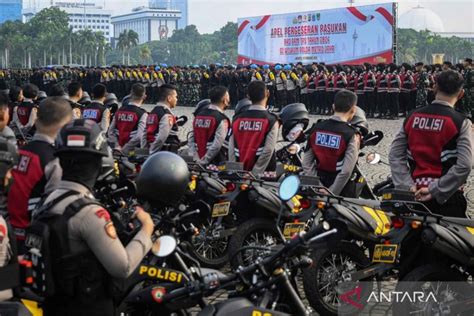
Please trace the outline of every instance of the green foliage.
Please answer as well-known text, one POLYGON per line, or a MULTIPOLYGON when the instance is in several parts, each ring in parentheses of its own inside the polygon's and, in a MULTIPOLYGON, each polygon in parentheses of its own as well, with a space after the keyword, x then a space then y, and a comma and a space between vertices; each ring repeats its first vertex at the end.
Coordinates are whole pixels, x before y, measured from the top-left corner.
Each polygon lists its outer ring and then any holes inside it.
POLYGON ((412 29, 398 29, 398 63, 404 63, 402 62, 413 63, 418 61, 422 61, 426 63, 432 63, 432 54, 445 54, 444 60, 450 61, 454 63, 458 63, 462 59, 473 55, 474 48, 474 44, 470 42, 457 37, 442 37, 427 31, 422 31, 418 32, 412 29))
MULTIPOLYGON (((0 25, 0 66, 16 68, 42 66, 50 64, 77 64, 98 66, 116 64, 151 64, 166 63, 170 65, 187 65, 216 63, 227 64, 235 63, 237 59, 237 23, 229 22, 219 30, 211 34, 200 34, 195 25, 190 25, 181 30, 176 30, 170 38, 139 45, 139 35, 132 30, 126 30, 118 37, 116 49, 112 49, 101 32, 94 32, 89 29, 73 32, 68 26, 68 17, 67 13, 57 8, 49 8, 41 11, 28 22, 24 24, 19 21, 8 21, 0 25)), ((444 59, 455 63, 464 57, 471 56, 474 49, 474 44, 456 37, 444 38, 427 31, 418 32, 410 29, 400 29, 398 33, 398 63, 422 61, 426 63, 431 63, 431 55, 437 53, 445 53, 444 59)))

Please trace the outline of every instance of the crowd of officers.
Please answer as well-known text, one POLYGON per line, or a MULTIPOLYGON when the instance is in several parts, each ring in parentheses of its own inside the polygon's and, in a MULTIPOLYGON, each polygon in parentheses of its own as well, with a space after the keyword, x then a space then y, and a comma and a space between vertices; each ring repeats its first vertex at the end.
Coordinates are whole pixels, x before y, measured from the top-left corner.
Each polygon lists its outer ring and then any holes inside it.
POLYGON ((49 95, 52 86, 58 82, 65 85, 72 81, 80 82, 86 91, 91 91, 95 84, 103 82, 109 92, 115 93, 120 100, 126 95, 134 83, 141 83, 146 87, 147 93, 146 103, 157 103, 158 88, 164 84, 173 84, 180 93, 180 105, 194 105, 200 100, 208 98, 208 90, 219 84, 228 88, 231 106, 235 106, 238 101, 246 97, 249 83, 253 81, 264 81, 270 92, 269 104, 278 108, 298 101, 306 104, 311 114, 330 114, 335 94, 340 90, 346 89, 357 94, 359 106, 371 117, 390 118, 405 116, 412 110, 430 103, 435 97, 434 87, 437 77, 441 71, 452 69, 462 74, 465 80, 465 98, 456 106, 465 114, 472 117, 474 85, 474 73, 472 69, 472 59, 466 58, 463 63, 453 65, 449 60, 442 64, 426 65, 420 62, 413 65, 405 63, 400 65, 388 64, 348 66, 340 65, 330 66, 323 63, 315 63, 305 66, 300 63, 293 65, 249 65, 225 66, 218 64, 207 66, 170 67, 164 63, 158 66, 114 66, 107 68, 59 68, 10 71, 0 69, 0 91, 9 82, 13 85, 22 85, 28 82, 33 83, 49 95))
MULTIPOLYGON (((11 154, 14 138, 8 124, 22 135, 34 135, 19 150, 19 158, 0 155, 2 176, 11 180, 0 182, 8 216, 20 253, 24 252, 25 232, 38 209, 66 216, 69 223, 68 242, 75 259, 85 252, 90 260, 73 260, 74 270, 92 271, 101 277, 93 279, 84 278, 80 273, 57 276, 60 280, 78 278, 68 283, 70 297, 54 297, 47 301, 46 308, 51 315, 111 315, 113 311, 112 299, 104 287, 108 276, 125 278, 130 275, 151 247, 150 237, 153 232, 153 222, 143 209, 137 208, 137 217, 143 224, 142 229, 126 248, 119 241, 107 210, 92 202, 95 183, 100 174, 102 158, 108 155, 108 147, 130 154, 138 147, 145 149, 151 154, 164 151, 177 153, 182 144, 178 131, 187 121, 187 117, 177 117, 172 113, 180 98, 180 89, 168 83, 161 84, 156 92, 157 105, 149 113, 141 107, 148 98, 148 87, 142 83, 132 83, 120 108, 105 105, 110 95, 106 81, 91 86, 91 103, 80 104, 85 88, 84 82, 72 81, 62 93, 57 85, 50 88, 54 94, 38 104, 39 88, 31 82, 18 89, 10 88, 10 99, 0 94, 0 133, 6 137, 0 140, 0 151, 11 154), (93 299, 83 300, 77 295, 85 290, 81 286, 98 291, 93 299)), ((419 201, 427 203, 432 211, 448 216, 465 217, 467 205, 463 189, 472 167, 472 133, 470 120, 454 108, 466 96, 465 81, 460 72, 448 69, 437 74, 434 99, 428 106, 425 94, 424 105, 409 113, 392 144, 389 157, 393 181, 397 188, 411 190, 419 201)), ((242 162, 245 169, 259 176, 276 169, 275 151, 281 125, 283 138, 290 141, 300 138, 308 122, 307 118, 298 119, 302 104, 295 103, 300 98, 290 94, 285 83, 285 106, 279 114, 267 110, 271 99, 283 95, 278 92, 280 81, 275 79, 275 90, 256 67, 246 70, 255 77, 246 88, 246 99, 240 102, 232 120, 224 111, 231 105, 232 95, 229 88, 218 83, 206 91, 209 102, 197 106, 192 123, 192 135, 189 140, 189 151, 196 161, 205 165, 219 164, 226 161, 242 162), (296 118, 284 121, 283 117, 296 118)), ((308 132, 307 145, 303 157, 303 169, 306 174, 319 176, 323 184, 334 194, 350 196, 351 178, 359 156, 363 132, 350 124, 361 107, 372 115, 365 93, 342 88, 323 92, 333 94, 330 108, 332 116, 313 125, 308 132)), ((175 179, 161 179, 158 170, 152 170, 156 175, 156 194, 160 194, 160 186, 173 187, 175 179)), ((393 110, 392 85, 388 81, 383 101, 388 102, 387 111, 393 110)), ((377 87, 377 74, 361 67, 360 72, 377 87)), ((0 245, 6 239, 6 222, 0 222, 0 245)), ((288 72, 290 78, 308 70, 297 66, 288 72)), ((276 78, 283 78, 276 65, 274 70, 264 68, 262 74, 275 72, 276 78)), ((336 82, 349 82, 346 75, 335 74, 336 82)), ((0 265, 8 261, 9 256, 0 250, 0 265)), ((397 70, 397 79, 409 71, 389 68, 391 74, 397 70)), ((314 65, 312 77, 321 75, 320 65, 314 65)), ((427 75, 419 64, 419 78, 427 75)), ((306 99, 309 108, 314 104, 306 99)))

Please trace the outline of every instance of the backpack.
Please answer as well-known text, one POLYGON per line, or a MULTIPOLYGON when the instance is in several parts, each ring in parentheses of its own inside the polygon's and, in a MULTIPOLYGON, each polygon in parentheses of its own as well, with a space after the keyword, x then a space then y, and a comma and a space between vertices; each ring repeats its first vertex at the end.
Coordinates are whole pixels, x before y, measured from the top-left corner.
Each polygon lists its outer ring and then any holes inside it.
POLYGON ((32 277, 27 285, 36 294, 43 297, 50 297, 58 295, 75 296, 75 286, 74 281, 79 271, 75 271, 77 266, 77 255, 71 256, 70 251, 68 233, 68 221, 82 209, 87 205, 96 204, 102 206, 97 201, 83 197, 69 204, 63 214, 53 214, 49 212, 52 207, 70 196, 79 194, 78 192, 72 191, 68 191, 52 201, 39 207, 35 212, 36 216, 26 230, 25 246, 26 250, 25 259, 29 262, 32 277), (54 282, 59 279, 61 282, 54 282))

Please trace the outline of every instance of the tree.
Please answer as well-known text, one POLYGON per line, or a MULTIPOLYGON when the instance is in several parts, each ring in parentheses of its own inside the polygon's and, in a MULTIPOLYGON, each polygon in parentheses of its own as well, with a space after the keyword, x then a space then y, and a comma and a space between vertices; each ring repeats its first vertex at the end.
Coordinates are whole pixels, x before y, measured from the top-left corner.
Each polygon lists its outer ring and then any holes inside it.
POLYGON ((145 43, 140 49, 140 57, 141 61, 143 64, 147 64, 150 60, 151 56, 151 51, 149 47, 145 43))

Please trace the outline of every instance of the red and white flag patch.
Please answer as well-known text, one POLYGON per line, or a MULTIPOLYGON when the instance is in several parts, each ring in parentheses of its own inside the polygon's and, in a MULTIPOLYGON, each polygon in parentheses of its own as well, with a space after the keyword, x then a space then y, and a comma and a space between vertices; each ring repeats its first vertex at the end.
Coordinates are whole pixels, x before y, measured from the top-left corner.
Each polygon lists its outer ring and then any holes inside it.
POLYGON ((86 136, 84 135, 68 135, 67 138, 67 146, 70 147, 85 147, 86 136))

